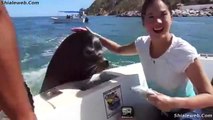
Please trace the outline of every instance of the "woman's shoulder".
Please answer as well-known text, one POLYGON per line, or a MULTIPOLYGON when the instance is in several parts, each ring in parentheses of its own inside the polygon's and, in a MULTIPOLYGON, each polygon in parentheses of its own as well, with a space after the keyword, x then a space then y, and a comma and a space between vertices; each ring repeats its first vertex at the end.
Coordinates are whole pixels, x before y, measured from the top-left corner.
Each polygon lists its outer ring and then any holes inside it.
POLYGON ((139 36, 136 40, 135 42, 138 43, 136 42, 141 42, 145 43, 149 40, 149 36, 139 36))
POLYGON ((180 37, 176 37, 174 34, 173 36, 172 49, 173 51, 178 53, 182 54, 186 53, 185 54, 189 53, 187 54, 192 53, 198 54, 197 53, 197 51, 195 47, 185 40, 180 37))
POLYGON ((168 55, 169 58, 168 59, 173 66, 174 64, 174 68, 176 68, 176 70, 180 72, 184 72, 186 68, 187 68, 189 64, 193 62, 195 58, 199 57, 199 53, 198 55, 196 48, 186 41, 179 37, 177 37, 173 36, 173 39, 172 46, 168 55))

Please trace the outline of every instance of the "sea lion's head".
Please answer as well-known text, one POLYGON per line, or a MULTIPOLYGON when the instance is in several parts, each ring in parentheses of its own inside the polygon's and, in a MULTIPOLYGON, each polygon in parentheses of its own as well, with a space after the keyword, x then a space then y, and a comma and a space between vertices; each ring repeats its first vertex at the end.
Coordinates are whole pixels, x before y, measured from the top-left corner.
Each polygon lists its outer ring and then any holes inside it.
POLYGON ((103 53, 103 47, 100 41, 100 39, 89 32, 85 31, 87 32, 77 32, 72 34, 65 38, 58 48, 56 50, 48 66, 44 81, 42 85, 41 92, 46 91, 46 90, 65 83, 73 81, 81 81, 87 79, 91 77, 95 74, 102 71, 107 68, 108 68, 109 64, 107 60, 104 58, 103 53))
POLYGON ((99 38, 88 32, 84 33, 86 34, 82 34, 83 36, 85 35, 85 39, 83 39, 83 43, 81 44, 84 44, 82 48, 83 48, 82 53, 84 59, 86 59, 89 64, 92 63, 90 64, 95 64, 96 66, 96 71, 99 72, 109 67, 109 64, 108 60, 105 59, 103 55, 103 47, 101 43, 99 38))

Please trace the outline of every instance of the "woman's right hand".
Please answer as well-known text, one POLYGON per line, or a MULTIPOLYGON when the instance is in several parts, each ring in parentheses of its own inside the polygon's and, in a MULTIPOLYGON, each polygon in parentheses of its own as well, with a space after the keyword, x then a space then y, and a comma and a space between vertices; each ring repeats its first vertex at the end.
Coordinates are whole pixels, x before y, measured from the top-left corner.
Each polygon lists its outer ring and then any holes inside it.
POLYGON ((97 33, 92 31, 89 27, 84 27, 86 28, 82 27, 75 27, 71 29, 73 32, 86 32, 87 31, 97 37, 98 37, 102 36, 97 33))
POLYGON ((99 34, 97 33, 92 31, 89 27, 85 27, 87 30, 89 32, 95 36, 99 38, 104 38, 99 34))
POLYGON ((86 32, 88 30, 86 28, 82 27, 75 27, 70 29, 74 32, 86 32))
POLYGON ((100 34, 98 34, 92 31, 89 27, 85 27, 87 31, 96 36, 100 34))

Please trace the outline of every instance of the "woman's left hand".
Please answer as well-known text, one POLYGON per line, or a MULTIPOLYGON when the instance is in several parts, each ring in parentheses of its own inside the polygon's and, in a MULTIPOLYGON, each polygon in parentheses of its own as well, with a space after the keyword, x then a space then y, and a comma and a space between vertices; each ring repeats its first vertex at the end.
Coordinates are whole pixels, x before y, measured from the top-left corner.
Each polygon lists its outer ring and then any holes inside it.
POLYGON ((151 104, 155 106, 159 109, 164 112, 168 112, 172 110, 172 109, 176 109, 173 107, 175 106, 174 103, 173 98, 168 96, 161 93, 155 92, 157 93, 153 95, 149 95, 148 94, 147 99, 151 104))

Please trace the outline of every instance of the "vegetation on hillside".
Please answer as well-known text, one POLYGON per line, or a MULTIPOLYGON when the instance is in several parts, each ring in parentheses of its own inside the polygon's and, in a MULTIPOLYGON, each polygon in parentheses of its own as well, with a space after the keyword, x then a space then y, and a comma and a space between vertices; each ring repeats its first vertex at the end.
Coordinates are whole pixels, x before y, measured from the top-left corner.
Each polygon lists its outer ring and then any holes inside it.
MULTIPOLYGON (((87 14, 92 15, 115 15, 128 11, 140 11, 142 5, 144 0, 95 0, 93 4, 86 10, 87 14)), ((185 5, 205 4, 213 3, 213 0, 168 0, 170 3, 172 7, 172 8, 176 8, 176 4, 179 3, 183 3, 185 5)))

